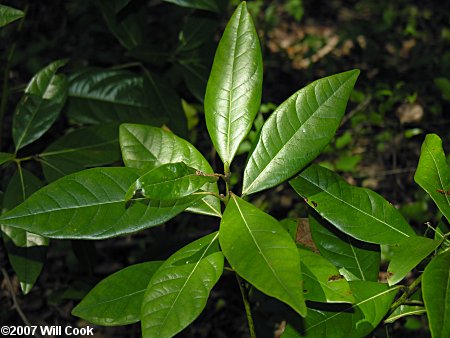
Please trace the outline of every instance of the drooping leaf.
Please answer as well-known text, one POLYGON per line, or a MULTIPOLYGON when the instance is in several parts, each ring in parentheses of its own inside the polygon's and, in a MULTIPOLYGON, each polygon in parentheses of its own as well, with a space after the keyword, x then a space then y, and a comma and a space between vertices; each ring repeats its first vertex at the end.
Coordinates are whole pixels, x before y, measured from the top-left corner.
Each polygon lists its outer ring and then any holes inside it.
POLYGON ((344 268, 359 279, 369 281, 377 281, 379 273, 381 257, 380 252, 380 247, 376 245, 359 241, 343 233, 334 227, 315 213, 309 215, 309 222, 313 240, 321 255, 327 259, 339 268, 344 268))
POLYGON ((127 206, 125 199, 125 194, 129 186, 138 179, 139 176, 135 169, 119 167, 111 167, 107 168, 93 168, 69 175, 54 182, 36 192, 23 203, 14 209, 0 217, 0 223, 19 228, 51 238, 80 239, 102 239, 132 233, 150 227, 161 224, 177 215, 196 202, 202 197, 196 194, 174 201, 149 200, 147 204, 137 203, 127 206))
POLYGON ((318 302, 339 303, 352 303, 355 301, 348 283, 333 264, 323 257, 308 250, 298 249, 301 263, 301 270, 304 283, 303 286, 304 296, 306 300, 318 302))
POLYGON ((0 166, 14 159, 14 154, 2 152, 0 152, 0 166))
MULTIPOLYGON (((23 293, 26 294, 30 292, 34 284, 39 276, 45 262, 48 243, 48 239, 21 229, 11 227, 1 224, 0 226, 3 239, 11 265, 16 273, 23 293)), ((6 189, 3 208, 4 211, 10 210, 22 202, 30 195, 43 185, 38 178, 30 172, 24 169, 21 169, 13 175, 6 189)))
POLYGON ((260 210, 256 207, 233 194, 231 194, 221 221, 219 236, 221 248, 229 263, 238 274, 259 290, 286 303, 302 316, 306 316, 306 308, 303 295, 300 260, 295 243, 287 232, 276 219, 260 210))
POLYGON ((426 313, 426 309, 422 306, 408 305, 401 305, 391 313, 385 321, 384 319, 384 323, 389 324, 393 323, 397 320, 408 316, 416 315, 420 315, 426 313))
POLYGON ((198 9, 210 11, 215 12, 219 12, 220 8, 217 0, 162 0, 166 2, 175 4, 179 6, 184 7, 198 9))
POLYGON ((113 122, 117 123, 124 122, 146 123, 159 126, 168 121, 168 117, 155 110, 154 106, 149 97, 149 93, 151 90, 142 76, 127 71, 96 68, 87 68, 71 75, 69 79, 69 92, 67 112, 70 119, 83 124, 101 124, 107 122, 113 122))
POLYGON ((423 142, 419 161, 414 178, 417 183, 429 194, 445 217, 450 221, 450 169, 447 163, 445 155, 442 146, 442 140, 435 134, 428 134, 423 142))
POLYGON ((152 261, 133 265, 118 271, 99 282, 83 299, 72 311, 72 315, 82 318, 94 324, 107 326, 126 325, 140 321, 141 306, 147 286, 151 278, 161 265, 162 261, 152 261))
POLYGON ((251 194, 274 186, 288 179, 297 173, 318 156, 325 147, 331 140, 340 124, 345 111, 346 106, 354 85, 359 74, 359 70, 352 70, 317 80, 297 92, 280 105, 265 123, 261 131, 255 147, 249 158, 245 169, 243 183, 243 194, 251 194))
POLYGON ((352 186, 346 182, 338 175, 332 171, 318 165, 313 164, 300 173, 297 177, 290 181, 291 185, 301 197, 323 217, 340 230, 357 239, 376 244, 394 244, 405 238, 416 236, 414 232, 398 210, 378 194, 371 190, 352 186))
POLYGON ((444 338, 450 336, 450 250, 447 250, 434 258, 426 267, 422 279, 422 288, 423 298, 427 312, 430 330, 433 338, 444 338))
POLYGON ((235 155, 239 145, 251 129, 253 121, 258 111, 261 99, 263 70, 261 50, 258 37, 250 15, 247 10, 245 2, 242 2, 235 11, 224 32, 216 52, 205 94, 205 117, 208 131, 217 152, 225 165, 229 166, 235 155))
MULTIPOLYGON (((133 124, 123 124, 120 128, 119 137, 123 160, 126 166, 148 171, 165 164, 177 162, 182 162, 207 174, 213 174, 213 170, 207 161, 199 151, 190 143, 172 133, 159 128, 149 126, 133 124)), ((191 211, 214 216, 221 217, 220 201, 211 195, 203 198, 201 202, 187 210, 191 211)), ((205 186, 204 190, 218 193, 218 188, 216 183, 211 183, 205 186)))
POLYGON ((127 200, 132 198, 137 194, 145 198, 165 200, 171 200, 187 196, 197 191, 208 182, 212 183, 217 181, 217 177, 207 175, 181 162, 176 163, 169 163, 156 168, 141 176, 129 189, 126 195, 127 200))
POLYGON ((89 167, 104 165, 116 162, 120 160, 120 149, 118 139, 118 125, 114 123, 110 124, 95 125, 78 129, 61 137, 44 150, 39 156, 45 177, 50 182, 69 174, 76 172, 89 167))
POLYGON ((59 68, 66 64, 67 60, 59 60, 52 63, 37 73, 32 79, 25 90, 24 95, 18 105, 13 120, 13 137, 16 147, 16 151, 38 139, 50 128, 58 116, 66 100, 68 86, 66 76, 62 74, 56 74, 59 68))
POLYGON ((343 305, 338 308, 332 304, 334 308, 327 309, 325 306, 320 309, 308 308, 308 316, 296 327, 289 325, 283 334, 282 338, 306 337, 311 338, 321 338, 325 337, 342 338, 357 338, 366 337, 381 321, 388 311, 398 289, 396 288, 389 289, 386 284, 364 281, 351 281, 349 284, 355 298, 356 303, 352 305, 343 305))
POLYGON ((420 236, 417 236, 405 239, 392 248, 393 254, 387 271, 388 273, 388 278, 387 278, 389 285, 393 285, 399 282, 415 267, 438 247, 441 241, 431 239, 420 236))
POLYGON ((8 24, 16 20, 21 18, 25 15, 23 11, 7 6, 3 5, 1 5, 0 3, 0 27, 6 26, 8 24))
POLYGON ((206 236, 184 247, 168 258, 153 276, 147 288, 142 304, 141 312, 142 332, 142 337, 172 337, 191 323, 201 312, 205 306, 211 290, 223 272, 224 258, 219 248, 218 241, 218 232, 206 236))

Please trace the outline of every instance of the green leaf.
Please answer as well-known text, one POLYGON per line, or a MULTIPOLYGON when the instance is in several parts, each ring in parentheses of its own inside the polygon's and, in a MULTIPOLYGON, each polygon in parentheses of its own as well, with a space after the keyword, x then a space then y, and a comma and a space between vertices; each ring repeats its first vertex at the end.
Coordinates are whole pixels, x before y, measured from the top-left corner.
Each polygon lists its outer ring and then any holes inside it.
POLYGON ((206 17, 196 16, 190 16, 187 20, 179 34, 179 42, 177 48, 177 52, 183 52, 190 51, 199 47, 206 42, 213 40, 214 34, 217 28, 218 24, 218 20, 214 20, 210 18, 206 17))
POLYGON ((13 160, 15 156, 15 155, 10 153, 0 152, 0 166, 13 160))
POLYGON ((308 250, 298 249, 301 263, 301 270, 304 283, 303 286, 304 295, 305 299, 310 301, 334 303, 338 302, 353 303, 354 299, 348 283, 340 274, 337 268, 325 258, 308 250))
MULTIPOLYGON (((212 168, 200 152, 190 143, 170 132, 155 127, 133 124, 123 124, 120 128, 119 137, 123 160, 126 166, 140 169, 148 171, 165 164, 177 162, 183 162, 187 165, 208 174, 214 173, 212 168)), ((220 201, 211 195, 203 198, 201 202, 187 210, 204 214, 221 217, 220 201)), ((216 183, 211 183, 205 186, 205 190, 218 193, 218 188, 216 183)))
POLYGON ((414 179, 432 198, 444 216, 450 221, 450 169, 447 163, 445 155, 442 146, 442 140, 435 134, 428 134, 422 146, 421 153, 417 169, 415 174, 414 179))
POLYGON ((66 76, 62 74, 56 74, 57 70, 66 64, 67 60, 59 60, 52 63, 37 73, 32 79, 25 90, 25 93, 18 105, 13 120, 13 137, 16 147, 16 151, 38 139, 50 128, 57 118, 65 102, 67 95, 67 88, 68 86, 66 76))
POLYGON ((197 191, 208 182, 212 183, 217 181, 217 177, 205 176, 205 174, 181 162, 175 163, 168 163, 152 170, 139 178, 129 189, 126 195, 127 201, 137 195, 147 198, 163 200, 171 200, 187 196, 197 191))
POLYGON ((16 20, 21 18, 25 15, 23 11, 7 6, 3 5, 1 5, 0 3, 0 27, 6 26, 8 24, 16 20))
POLYGON ((422 279, 422 286, 423 298, 427 312, 430 330, 433 338, 444 338, 450 336, 450 251, 447 250, 434 258, 426 267, 422 279))
MULTIPOLYGON (((16 273, 19 280, 22 291, 25 294, 29 293, 41 272, 45 261, 48 243, 48 239, 26 231, 1 224, 0 226, 3 239, 10 263, 16 273)), ((42 184, 39 179, 27 170, 21 169, 16 172, 10 180, 5 192, 4 206, 4 210, 10 210, 25 200, 25 198, 40 188, 42 184)))
POLYGON ((72 315, 79 317, 94 324, 107 326, 124 325, 135 323, 140 320, 140 316, 141 306, 147 286, 151 278, 161 265, 161 260, 132 265, 118 271, 99 282, 83 299, 72 311, 72 315))
POLYGON ((393 285, 399 282, 415 267, 439 246, 442 241, 434 240, 419 236, 405 239, 392 248, 393 254, 387 271, 388 273, 388 278, 387 278, 389 285, 393 285))
POLYGON ((201 312, 205 306, 211 290, 220 277, 223 271, 224 259, 219 247, 216 232, 187 245, 168 258, 153 276, 147 288, 142 305, 141 313, 142 331, 142 337, 172 337, 191 323, 201 312))
POLYGON ((162 0, 166 2, 175 4, 179 6, 184 7, 198 9, 210 11, 215 12, 220 12, 220 8, 217 2, 217 0, 162 0))
POLYGON ((422 306, 406 305, 401 305, 391 313, 389 317, 385 320, 384 321, 385 324, 389 324, 393 323, 397 320, 408 316, 416 315, 420 315, 426 313, 426 309, 422 306))
POLYGON ((395 244, 403 239, 415 236, 414 232, 398 210, 378 194, 371 190, 352 186, 343 180, 340 176, 329 170, 318 165, 313 164, 303 171, 297 177, 290 181, 291 185, 301 197, 323 217, 340 230, 357 239, 376 244, 395 244))
POLYGON ((306 308, 303 295, 300 260, 295 243, 287 232, 277 220, 260 210, 256 207, 231 193, 230 198, 221 221, 219 235, 220 243, 223 253, 234 270, 251 284, 261 291, 286 303, 302 316, 306 316, 306 308))
POLYGON ((120 149, 118 139, 118 124, 108 124, 96 125, 78 129, 61 137, 45 149, 43 153, 39 154, 39 158, 42 165, 45 177, 50 182, 69 174, 91 167, 109 164, 120 161, 120 149))
POLYGON ((102 239, 131 233, 163 223, 180 213, 200 199, 202 196, 194 195, 173 201, 150 200, 148 204, 136 203, 127 208, 125 201, 125 194, 128 188, 139 176, 135 170, 129 168, 115 167, 109 168, 95 168, 82 171, 62 178, 41 189, 31 196, 21 205, 0 217, 0 221, 4 224, 19 228, 51 238, 80 239, 102 239))
POLYGON ((168 121, 168 117, 155 110, 153 102, 150 100, 149 93, 152 90, 142 76, 127 71, 95 68, 87 68, 70 76, 69 81, 69 94, 67 111, 68 117, 77 122, 83 124, 101 124, 107 122, 129 122, 146 123, 154 125, 161 125, 168 121))
POLYGON ((302 169, 320 154, 333 137, 342 120, 349 97, 359 74, 359 70, 352 70, 317 80, 294 94, 278 107, 265 123, 261 131, 255 147, 248 160, 244 173, 243 194, 251 194, 274 186, 290 178, 302 169))
POLYGON ((314 242, 321 255, 327 259, 339 268, 343 268, 359 279, 370 281, 377 281, 379 273, 381 257, 380 252, 380 246, 359 241, 343 233, 316 214, 309 214, 309 221, 311 233, 314 242))
POLYGON ((250 15, 247 10, 245 2, 242 2, 235 11, 226 28, 218 46, 208 82, 205 97, 205 117, 208 131, 217 152, 225 165, 229 166, 235 155, 239 145, 251 129, 253 121, 258 111, 261 99, 263 71, 261 50, 257 33, 250 15))
POLYGON ((389 289, 386 284, 364 281, 350 281, 350 287, 356 300, 355 304, 351 306, 346 305, 342 305, 337 308, 334 303, 332 308, 324 306, 321 310, 308 308, 308 315, 296 330, 293 326, 289 325, 281 337, 286 338, 302 337, 317 338, 329 337, 338 338, 358 338, 365 337, 376 328, 388 311, 398 289, 396 288, 389 289))

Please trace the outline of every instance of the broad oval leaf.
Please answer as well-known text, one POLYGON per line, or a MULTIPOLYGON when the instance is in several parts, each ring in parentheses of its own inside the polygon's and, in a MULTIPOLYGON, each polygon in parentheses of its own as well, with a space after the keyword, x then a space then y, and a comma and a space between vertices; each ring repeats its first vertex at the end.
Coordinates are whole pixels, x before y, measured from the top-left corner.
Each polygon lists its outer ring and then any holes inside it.
POLYGON ((320 154, 320 153, 331 140, 340 124, 346 108, 347 102, 359 74, 359 70, 352 70, 317 80, 297 92, 280 105, 264 124, 254 149, 249 158, 245 169, 243 183, 243 195, 251 194, 274 186, 290 178, 302 169, 320 154))
POLYGON ((387 278, 389 285, 393 285, 399 282, 416 266, 439 246, 442 241, 434 240, 420 236, 417 236, 405 239, 392 248, 392 257, 387 270, 388 278, 387 278))
POLYGON ((1 5, 0 3, 0 27, 6 26, 8 24, 16 20, 21 18, 25 15, 23 11, 7 6, 3 5, 1 5))
POLYGON ((239 145, 251 129, 253 121, 258 111, 261 99, 263 70, 261 50, 258 37, 250 15, 247 10, 246 3, 242 2, 235 11, 226 28, 217 49, 207 86, 205 97, 205 117, 208 131, 217 152, 225 165, 229 166, 235 155, 239 145))
POLYGON ((342 231, 355 238, 364 241, 377 244, 395 244, 406 238, 415 236, 414 232, 398 210, 377 193, 368 189, 355 187, 347 183, 338 175, 332 171, 318 165, 313 164, 303 171, 297 177, 290 181, 290 184, 300 196, 323 217, 342 231))
POLYGON ((312 238, 321 255, 326 258, 337 267, 344 269, 357 279, 377 282, 379 273, 381 257, 379 245, 359 241, 338 230, 332 225, 315 213, 309 215, 309 221, 312 238))
POLYGON ((203 197, 196 194, 174 201, 149 200, 148 204, 136 203, 127 208, 125 200, 125 194, 128 188, 139 176, 134 169, 119 167, 111 167, 109 168, 95 168, 82 171, 62 178, 37 191, 23 203, 0 218, 1 223, 36 233, 51 238, 80 239, 102 239, 132 233, 153 226, 161 224, 177 215, 203 197))
POLYGON ((398 289, 394 288, 389 289, 386 284, 364 281, 351 281, 349 284, 357 303, 350 305, 344 304, 336 308, 335 304, 328 309, 324 305, 319 311, 318 309, 308 308, 308 315, 302 323, 298 323, 298 328, 294 323, 290 323, 281 337, 284 338, 305 337, 314 338, 333 337, 334 338, 358 338, 365 337, 376 328, 388 311, 398 289))
POLYGON ((37 73, 32 79, 25 90, 25 93, 18 105, 13 120, 13 137, 16 147, 16 151, 38 139, 50 128, 58 116, 64 105, 67 95, 68 83, 65 75, 56 73, 58 69, 65 65, 68 60, 59 60, 52 63, 37 73))
POLYGON ((61 137, 44 150, 39 156, 45 177, 50 182, 69 174, 91 167, 109 164, 120 161, 120 149, 118 139, 118 124, 108 124, 96 125, 78 129, 61 137))
MULTIPOLYGON (((190 143, 172 133, 159 128, 149 126, 134 124, 123 124, 120 128, 119 137, 123 160, 127 167, 135 168, 148 171, 165 164, 177 162, 183 162, 189 166, 199 170, 207 174, 214 174, 213 170, 210 165, 200 152, 190 143)), ((221 217, 220 201, 211 195, 203 198, 201 202, 187 210, 191 211, 214 216, 221 217)), ((218 193, 218 188, 216 183, 211 183, 205 186, 205 190, 218 193)))
POLYGON ((0 166, 13 160, 15 156, 14 155, 14 154, 2 152, 0 152, 0 166))
POLYGON ((140 319, 141 306, 147 286, 154 273, 158 270, 162 263, 161 261, 152 261, 129 266, 116 272, 99 282, 83 299, 72 311, 72 315, 82 318, 94 324, 108 326, 125 325, 138 322, 140 319))
POLYGON ((251 284, 261 291, 286 303, 302 316, 306 316, 306 307, 303 295, 300 260, 295 243, 287 232, 277 220, 260 210, 256 207, 233 194, 230 194, 230 199, 227 205, 221 221, 219 235, 221 248, 227 260, 236 272, 251 284))
POLYGON ((126 195, 127 201, 135 196, 153 199, 167 200, 171 200, 187 196, 197 191, 208 182, 212 183, 217 181, 218 177, 213 176, 209 176, 181 162, 169 163, 156 168, 141 176, 129 189, 126 195))
POLYGON ((318 302, 339 303, 353 303, 355 300, 350 289, 348 282, 339 273, 338 269, 330 262, 325 258, 308 250, 298 249, 301 263, 301 270, 304 284, 303 285, 304 296, 306 300, 318 302))
POLYGON ((142 304, 141 312, 142 334, 144 338, 157 337, 162 338, 174 336, 196 319, 205 306, 211 290, 218 280, 223 272, 224 258, 219 248, 217 231, 187 245, 168 258, 153 276, 147 288, 142 304))
POLYGON ((433 338, 444 338, 450 336, 450 250, 447 250, 434 258, 426 267, 422 279, 422 288, 423 298, 427 312, 430 330, 433 338))
POLYGON ((429 194, 445 217, 450 221, 450 169, 445 156, 442 146, 442 140, 435 134, 428 134, 425 139, 422 145, 420 158, 414 178, 417 183, 429 194))

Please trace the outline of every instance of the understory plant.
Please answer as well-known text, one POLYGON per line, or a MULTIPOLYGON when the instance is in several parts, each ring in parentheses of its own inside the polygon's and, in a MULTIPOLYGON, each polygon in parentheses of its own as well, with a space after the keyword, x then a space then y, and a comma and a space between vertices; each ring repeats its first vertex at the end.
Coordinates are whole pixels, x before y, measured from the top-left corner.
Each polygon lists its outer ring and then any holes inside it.
MULTIPOLYGON (((311 163, 333 138, 345 113, 346 105, 360 71, 352 70, 319 79, 296 92, 278 107, 262 126, 250 150, 239 184, 232 185, 232 164, 240 145, 249 133, 260 106, 263 80, 263 62, 257 33, 244 1, 236 9, 223 34, 216 52, 204 99, 206 126, 213 145, 223 164, 223 171, 216 172, 201 153, 192 144, 165 128, 133 123, 120 124, 119 141, 124 167, 100 167, 79 171, 58 179, 35 192, 22 203, 0 217, 3 233, 35 237, 38 249, 49 239, 99 240, 132 233, 160 225, 186 211, 216 217, 217 225, 209 234, 181 248, 164 261, 150 261, 129 266, 111 275, 95 286, 73 310, 72 314, 95 324, 110 326, 141 322, 142 337, 172 337, 193 322, 203 310, 212 289, 224 272, 235 274, 245 307, 251 338, 257 335, 252 313, 252 295, 261 293, 285 305, 282 337, 365 337, 383 321, 389 323, 406 316, 426 313, 432 337, 448 337, 450 333, 450 255, 448 238, 450 214, 450 174, 440 138, 435 134, 426 135, 414 180, 432 197, 442 215, 442 221, 433 231, 433 239, 416 233, 395 207, 374 191, 353 186, 331 170, 311 163), (251 203, 252 195, 277 186, 286 181, 309 207, 308 219, 286 219, 281 222, 251 203), (385 281, 380 281, 381 245, 390 247, 392 254, 385 281), (406 275, 423 261, 424 273, 408 278, 408 285, 401 284, 406 275)), ((17 124, 12 127, 17 150, 31 142, 38 133, 29 131, 30 125, 17 124)), ((51 83, 33 82, 27 88, 27 101, 42 86, 55 86, 64 79, 53 76, 51 83)), ((65 103, 55 90, 43 103, 57 106, 65 103)), ((2 162, 18 160, 14 154, 2 154, 2 162)), ((64 64, 60 61, 45 71, 53 73, 64 64)), ((31 124, 38 131, 40 124, 31 124)))

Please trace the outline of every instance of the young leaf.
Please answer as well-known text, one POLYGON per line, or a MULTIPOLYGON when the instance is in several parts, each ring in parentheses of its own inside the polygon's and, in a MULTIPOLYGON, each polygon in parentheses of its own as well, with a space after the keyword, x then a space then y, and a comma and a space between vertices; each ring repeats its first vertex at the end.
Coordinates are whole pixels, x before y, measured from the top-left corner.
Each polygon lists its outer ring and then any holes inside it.
POLYGON ((45 177, 50 182, 69 174, 91 167, 109 164, 120 160, 120 151, 118 139, 118 124, 105 124, 86 127, 78 129, 61 137, 44 150, 39 156, 45 177))
POLYGON ((6 26, 8 24, 14 21, 23 17, 24 16, 24 12, 20 10, 8 6, 2 5, 0 3, 0 27, 6 26))
POLYGON ((400 305, 399 307, 392 312, 388 318, 384 320, 384 324, 389 324, 393 323, 397 320, 403 318, 407 316, 416 315, 420 315, 426 313, 426 309, 422 306, 406 305, 400 305))
POLYGON ((147 286, 151 278, 161 265, 162 261, 152 261, 133 265, 118 271, 99 282, 83 299, 72 311, 72 315, 77 316, 94 324, 107 326, 126 325, 140 321, 140 314, 141 306, 147 286))
POLYGON ((218 244, 218 236, 216 232, 187 245, 168 258, 153 276, 147 288, 142 304, 141 312, 142 332, 142 337, 157 337, 161 338, 172 337, 191 323, 201 312, 205 306, 210 292, 223 272, 224 259, 218 244))
POLYGON ((16 147, 16 151, 38 139, 50 128, 58 116, 66 100, 68 86, 66 76, 62 74, 56 74, 57 70, 66 64, 67 60, 59 60, 52 63, 37 73, 32 79, 25 90, 25 93, 18 105, 13 120, 13 137, 16 147))
MULTIPOLYGON (((177 162, 182 162, 207 174, 213 174, 213 170, 207 161, 199 151, 190 143, 170 132, 155 127, 133 124, 123 124, 120 128, 119 137, 123 160, 127 167, 136 168, 148 171, 165 164, 177 162)), ((221 217, 220 201, 216 198, 212 196, 206 196, 197 204, 187 210, 191 211, 214 216, 221 217)), ((210 183, 205 186, 204 190, 218 193, 218 188, 216 183, 210 183)))
POLYGON ((323 217, 342 231, 355 238, 364 241, 377 244, 394 244, 403 239, 415 236, 415 233, 397 209, 375 192, 368 189, 351 186, 338 175, 331 171, 318 165, 312 164, 289 183, 301 197, 323 217))
POLYGON ((410 271, 438 247, 441 241, 429 239, 421 236, 417 236, 405 239, 392 248, 393 254, 387 271, 388 273, 388 278, 387 278, 389 285, 393 285, 401 281, 407 274, 410 271))
POLYGON ((230 264, 236 272, 259 290, 286 303, 302 316, 306 316, 306 308, 303 295, 300 260, 295 243, 290 236, 278 221, 249 203, 232 194, 230 198, 221 221, 219 236, 222 251, 230 264))
POLYGON ((303 286, 304 295, 305 299, 310 301, 334 303, 338 302, 353 303, 354 299, 348 283, 339 273, 337 269, 333 264, 323 257, 308 250, 298 249, 301 263, 301 270, 304 283, 303 286))
POLYGON ((0 152, 0 166, 14 159, 14 154, 8 153, 0 152))
POLYGON ((435 134, 428 134, 425 139, 422 145, 421 153, 417 169, 414 178, 417 183, 429 194, 445 217, 450 221, 450 169, 447 163, 445 155, 442 146, 442 140, 435 134))
POLYGON ((243 195, 251 194, 274 186, 290 178, 298 172, 319 155, 335 134, 344 114, 348 99, 359 74, 359 70, 352 70, 317 80, 294 94, 278 107, 265 123, 261 131, 255 147, 249 158, 245 169, 243 183, 243 195))
POLYGON ((225 165, 229 166, 235 155, 239 145, 251 129, 253 121, 258 111, 261 99, 263 70, 261 50, 257 33, 250 15, 247 10, 246 3, 242 2, 235 11, 226 28, 217 49, 207 86, 205 97, 205 117, 208 131, 217 152, 225 165))
POLYGON ((129 201, 138 191, 140 196, 151 199, 168 200, 176 199, 187 196, 197 191, 208 182, 212 183, 217 181, 217 177, 206 176, 201 172, 189 166, 182 162, 176 163, 168 163, 152 170, 139 178, 129 189, 125 198, 129 201))
POLYGON ((379 273, 381 257, 380 250, 380 246, 359 241, 343 233, 327 222, 315 213, 309 215, 309 220, 310 228, 313 240, 321 255, 327 259, 339 268, 344 268, 359 279, 363 280, 377 282, 379 273))
POLYGON ((447 250, 434 258, 427 266, 423 274, 422 285, 423 298, 427 312, 430 330, 433 338, 444 338, 450 336, 450 251, 447 250))
POLYGON ((199 200, 203 196, 193 195, 173 201, 150 200, 147 205, 140 203, 136 203, 127 208, 125 201, 125 194, 128 188, 139 176, 134 169, 120 167, 88 169, 62 178, 37 191, 23 203, 0 218, 1 223, 36 233, 51 238, 78 239, 102 239, 132 233, 150 227, 161 224, 177 215, 199 200))

